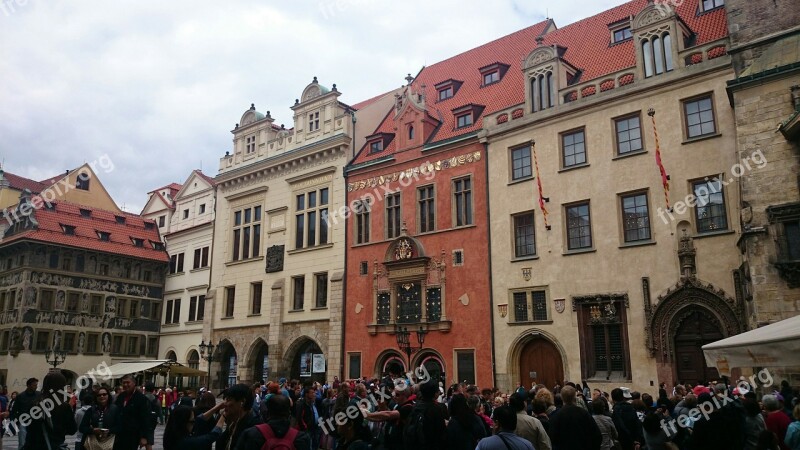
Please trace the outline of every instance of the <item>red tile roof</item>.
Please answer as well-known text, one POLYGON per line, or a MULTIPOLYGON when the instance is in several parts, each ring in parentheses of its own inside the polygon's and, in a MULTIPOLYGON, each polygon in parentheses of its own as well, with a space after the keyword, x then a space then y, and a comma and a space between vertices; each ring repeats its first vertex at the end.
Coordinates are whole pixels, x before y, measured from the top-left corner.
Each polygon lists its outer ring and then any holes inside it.
POLYGON ((24 240, 30 240, 59 245, 164 262, 170 260, 165 250, 154 250, 151 242, 162 242, 155 221, 143 219, 140 215, 128 213, 117 214, 112 212, 63 201, 53 202, 54 210, 43 207, 34 211, 33 216, 38 223, 38 228, 23 231, 7 236, 0 245, 4 246, 24 240), (61 225, 75 226, 75 235, 65 235, 61 225), (109 232, 109 241, 101 241, 97 232, 109 232), (136 247, 131 238, 142 239, 145 247, 136 247), (91 211, 90 217, 82 217, 81 209, 91 211), (125 223, 121 224, 117 222, 117 216, 125 218, 125 223), (145 229, 145 223, 152 223, 151 229, 145 229))
MULTIPOLYGON (((427 109, 430 115, 443 121, 433 136, 427 138, 426 145, 480 130, 482 126, 482 117, 524 102, 525 88, 521 63, 537 45, 536 40, 547 28, 551 21, 544 21, 427 67, 425 67, 413 82, 411 88, 414 93, 424 90, 427 109), (475 119, 472 126, 456 129, 453 110, 471 103, 485 106, 482 116, 475 119), (510 66, 500 81, 483 87, 483 79, 479 69, 497 62, 510 66), (450 79, 464 81, 453 97, 439 101, 435 85, 450 79)), ((544 34, 543 46, 557 45, 566 49, 562 59, 581 71, 580 82, 588 81, 635 66, 635 51, 633 39, 612 46, 609 24, 621 22, 638 13, 647 6, 647 0, 634 0, 598 14, 544 34)), ((678 17, 696 34, 697 45, 723 38, 727 35, 727 24, 724 7, 704 13, 697 14, 697 2, 686 1, 677 8, 678 17)), ((352 163, 357 164, 385 156, 395 149, 391 143, 384 151, 370 155, 365 145, 352 163)), ((378 126, 376 132, 394 132, 393 113, 378 126)))
POLYGON ((216 182, 213 178, 206 175, 201 171, 201 170, 197 169, 193 171, 203 179, 211 185, 212 187, 216 186, 216 182))
POLYGON ((3 177, 9 181, 11 188, 18 190, 28 189, 33 193, 37 194, 45 190, 49 185, 7 172, 3 172, 3 177))

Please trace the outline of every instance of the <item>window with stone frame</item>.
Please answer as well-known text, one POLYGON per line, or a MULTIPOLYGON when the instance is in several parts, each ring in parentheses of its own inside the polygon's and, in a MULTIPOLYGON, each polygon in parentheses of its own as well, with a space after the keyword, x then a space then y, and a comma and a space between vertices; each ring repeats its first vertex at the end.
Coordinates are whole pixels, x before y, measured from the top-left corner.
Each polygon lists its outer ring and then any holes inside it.
POLYGON ((292 310, 296 311, 300 311, 304 309, 305 276, 297 276, 292 278, 292 285, 293 289, 292 292, 293 306, 292 310))
POLYGON ((235 286, 225 288, 225 309, 224 313, 225 313, 223 317, 230 318, 234 317, 235 297, 235 286))
POLYGON ((34 350, 38 352, 43 352, 49 349, 51 344, 51 334, 49 330, 38 330, 36 333, 36 339, 35 343, 34 350))
POLYGON ((562 168, 568 168, 583 165, 587 163, 587 157, 585 137, 585 133, 584 129, 572 131, 561 134, 562 168))
POLYGON ((556 103, 555 96, 555 86, 552 69, 530 76, 530 89, 532 112, 540 111, 554 107, 556 103))
POLYGON ((510 292, 511 300, 513 308, 513 314, 510 318, 510 322, 514 323, 537 322, 547 321, 551 320, 549 309, 547 303, 547 295, 546 290, 539 288, 526 288, 524 289, 515 289, 510 292))
POLYGON ((370 243, 370 217, 371 207, 369 198, 358 200, 353 203, 353 212, 355 216, 355 243, 358 244, 370 243))
POLYGON ((640 152, 644 150, 641 132, 641 122, 639 112, 637 114, 615 119, 614 121, 615 129, 617 156, 621 156, 640 152))
POLYGON ((256 135, 246 136, 246 154, 250 154, 255 152, 256 148, 256 135))
POLYGON ((639 192, 620 196, 622 215, 624 242, 628 243, 646 241, 651 240, 651 230, 649 216, 649 207, 648 203, 647 192, 639 192))
POLYGON ((573 250, 588 249, 593 247, 590 207, 589 202, 581 202, 581 203, 569 205, 565 207, 566 217, 567 239, 567 250, 573 250))
POLYGON ((573 297, 573 308, 577 313, 581 354, 581 362, 583 379, 613 380, 624 381, 631 379, 630 355, 627 326, 627 315, 628 299, 626 294, 599 294, 573 297))
POLYGON ((314 274, 315 284, 315 308, 326 308, 328 301, 328 273, 327 272, 321 273, 314 274))
POLYGON ((389 194, 385 197, 386 221, 386 235, 387 239, 392 239, 400 236, 401 228, 401 195, 399 191, 395 193, 389 194))
POLYGON ((702 11, 705 12, 718 8, 723 7, 725 3, 724 0, 701 0, 702 4, 702 11))
POLYGON ((422 233, 434 231, 436 227, 436 211, 435 190, 434 185, 428 185, 417 188, 418 216, 418 232, 422 233))
POLYGON ((455 217, 453 222, 456 227, 467 226, 473 224, 472 180, 471 175, 453 180, 453 190, 454 212, 455 217))
POLYGON ((514 181, 532 177, 532 168, 531 145, 527 145, 511 149, 511 180, 514 181))
POLYGON ((260 315, 262 307, 262 283, 258 282, 259 283, 251 283, 251 300, 250 304, 251 308, 250 313, 252 315, 260 315))
POLYGON ((98 353, 99 334, 93 333, 89 333, 86 338, 87 340, 85 353, 98 353))
POLYGON ((693 193, 696 198, 695 211, 696 228, 698 233, 707 233, 711 232, 724 231, 728 229, 726 205, 722 182, 717 178, 710 179, 706 178, 692 183, 692 189, 693 193))
POLYGON ((234 211, 233 216, 233 232, 231 261, 246 260, 252 258, 256 258, 260 256, 260 246, 262 227, 262 206, 250 206, 234 211))
POLYGON ((656 75, 659 75, 673 70, 674 66, 672 58, 672 39, 668 32, 648 36, 640 41, 644 66, 644 72, 646 78, 656 75))
POLYGON ((328 244, 328 216, 329 188, 326 187, 296 194, 295 213, 295 248, 298 249, 320 245, 328 244))
POLYGON ((715 117, 712 98, 711 94, 683 101, 684 116, 686 131, 686 137, 690 139, 705 136, 714 135, 716 132, 715 117))
POLYGON ((524 212, 513 216, 514 257, 517 258, 531 257, 536 255, 534 216, 534 211, 524 212))
POLYGON ((56 293, 52 290, 43 289, 40 291, 39 302, 39 311, 53 311, 53 300, 56 293))

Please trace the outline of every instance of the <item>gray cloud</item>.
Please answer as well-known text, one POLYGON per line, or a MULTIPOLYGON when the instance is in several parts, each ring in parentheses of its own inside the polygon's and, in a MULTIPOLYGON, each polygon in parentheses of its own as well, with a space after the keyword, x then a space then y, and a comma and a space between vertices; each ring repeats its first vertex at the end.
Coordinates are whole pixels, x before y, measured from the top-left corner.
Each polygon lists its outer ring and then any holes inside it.
POLYGON ((290 107, 314 75, 327 87, 336 82, 344 102, 352 104, 402 85, 406 74, 542 20, 547 13, 561 26, 611 7, 619 1, 580 0, 547 5, 521 1, 444 1, 324 0, 289 2, 228 1, 224 2, 173 0, 166 2, 121 0, 112 1, 0 0, 0 55, 0 155, 8 171, 40 180, 108 154, 114 162, 115 171, 99 176, 116 201, 130 212, 139 212, 146 200, 146 192, 171 182, 183 182, 191 170, 202 167, 209 176, 217 173, 219 159, 231 146, 230 130, 253 101, 260 111, 270 110, 277 123, 293 124, 290 107))

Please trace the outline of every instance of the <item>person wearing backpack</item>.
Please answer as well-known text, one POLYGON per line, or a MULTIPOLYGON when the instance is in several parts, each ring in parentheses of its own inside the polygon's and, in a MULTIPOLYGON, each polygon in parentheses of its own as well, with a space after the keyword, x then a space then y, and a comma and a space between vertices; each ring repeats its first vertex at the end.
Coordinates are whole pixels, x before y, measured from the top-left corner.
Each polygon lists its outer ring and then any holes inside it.
POLYGON ((266 409, 267 415, 264 419, 265 423, 254 426, 245 430, 234 450, 303 450, 312 448, 311 438, 309 434, 290 427, 291 403, 289 398, 281 394, 273 394, 265 400, 262 410, 266 409))
POLYGON ((438 391, 438 384, 432 380, 420 385, 421 399, 414 407, 403 431, 403 439, 406 450, 434 450, 446 448, 446 427, 444 414, 437 406, 434 400, 435 396, 438 391))
POLYGON ((318 449, 321 436, 321 430, 319 424, 320 415, 316 405, 317 396, 315 386, 309 383, 304 386, 303 396, 295 404, 296 412, 297 428, 301 431, 308 433, 311 439, 313 449, 318 449))

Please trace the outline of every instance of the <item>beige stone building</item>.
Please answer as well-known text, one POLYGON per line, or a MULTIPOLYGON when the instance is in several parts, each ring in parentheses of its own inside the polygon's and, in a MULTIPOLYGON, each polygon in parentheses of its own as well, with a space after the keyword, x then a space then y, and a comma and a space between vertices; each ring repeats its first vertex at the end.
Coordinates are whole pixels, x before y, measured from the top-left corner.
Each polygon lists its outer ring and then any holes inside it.
MULTIPOLYGON (((744 330, 744 301, 735 280, 739 263, 738 174, 734 117, 725 88, 733 76, 722 2, 691 0, 676 8, 636 0, 540 36, 521 66, 525 78, 523 103, 490 115, 484 122, 483 141, 488 145, 492 290, 496 384, 504 390, 536 381, 550 386, 569 380, 608 390, 622 385, 655 395, 659 383, 692 382, 718 377, 705 363, 699 346, 744 330), (671 210, 667 208, 664 181, 668 181, 671 210)), ((751 161, 753 171, 759 170, 759 161, 751 161)))
POLYGON ((735 79, 728 82, 728 94, 735 111, 737 136, 737 152, 740 159, 759 151, 768 163, 761 170, 747 171, 740 181, 743 233, 738 243, 744 259, 738 273, 744 285, 749 325, 753 328, 796 315, 800 309, 800 193, 798 187, 798 177, 800 150, 800 24, 800 14, 794 2, 785 0, 775 2, 728 0, 725 6, 728 12, 735 79), (764 11, 781 11, 777 14, 764 15, 764 11))
MULTIPOLYGON (((150 192, 148 201, 142 212, 142 216, 152 220, 157 224, 165 242, 170 261, 164 289, 160 336, 158 354, 159 358, 173 360, 192 368, 208 371, 207 361, 201 357, 200 345, 203 339, 203 328, 206 309, 205 302, 210 283, 213 229, 215 213, 216 182, 199 170, 194 170, 182 185, 172 184, 150 192)), ((170 380, 171 385, 194 387, 206 384, 205 377, 187 377, 170 380)))
POLYGON ((339 101, 340 91, 321 86, 315 77, 293 106, 294 126, 289 129, 274 123, 269 111, 263 115, 253 106, 245 112, 233 132, 233 150, 221 159, 217 183, 217 213, 214 234, 211 289, 206 299, 209 304, 206 338, 216 345, 212 367, 212 385, 215 389, 236 383, 288 377, 299 379, 331 379, 342 372, 342 303, 344 270, 345 226, 342 208, 346 202, 342 169, 352 156, 354 145, 364 141, 367 131, 354 132, 354 128, 372 131, 392 105, 392 95, 381 96, 351 107, 339 101))

